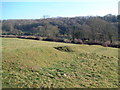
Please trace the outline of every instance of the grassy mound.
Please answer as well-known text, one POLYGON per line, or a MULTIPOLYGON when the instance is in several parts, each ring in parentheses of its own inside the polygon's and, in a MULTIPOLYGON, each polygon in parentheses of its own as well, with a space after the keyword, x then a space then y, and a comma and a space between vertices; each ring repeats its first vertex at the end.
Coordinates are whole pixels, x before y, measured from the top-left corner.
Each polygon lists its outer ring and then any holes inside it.
POLYGON ((66 52, 73 52, 73 50, 68 46, 60 46, 58 47, 54 47, 55 49, 66 52))
POLYGON ((117 88, 118 86, 118 73, 117 75, 118 69, 117 71, 118 65, 118 49, 116 48, 105 47, 93 45, 93 46, 86 45, 82 45, 70 44, 53 42, 39 41, 29 40, 19 39, 3 38, 2 41, 2 46, 3 52, 2 50, 3 55, 2 59, 3 69, 3 88, 38 88, 42 87, 46 88, 47 87, 52 88, 50 87, 59 88, 117 88), (57 49, 53 48, 55 47, 59 49, 57 49))

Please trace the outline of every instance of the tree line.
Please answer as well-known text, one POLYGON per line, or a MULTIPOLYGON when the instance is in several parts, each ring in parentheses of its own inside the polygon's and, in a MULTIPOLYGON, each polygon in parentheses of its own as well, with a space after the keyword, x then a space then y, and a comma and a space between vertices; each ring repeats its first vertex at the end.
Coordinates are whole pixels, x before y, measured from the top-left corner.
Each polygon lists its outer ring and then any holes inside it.
POLYGON ((16 35, 25 36, 23 35, 32 36, 36 36, 45 37, 50 40, 51 39, 63 39, 73 42, 78 42, 78 41, 82 43, 87 42, 102 43, 108 41, 111 43, 113 43, 120 40, 119 39, 118 36, 120 35, 118 27, 120 26, 118 22, 119 22, 119 15, 117 16, 109 14, 102 17, 103 16, 90 16, 70 17, 72 18, 64 17, 49 18, 37 19, 30 19, 6 20, 2 20, 2 34, 5 35, 16 35))

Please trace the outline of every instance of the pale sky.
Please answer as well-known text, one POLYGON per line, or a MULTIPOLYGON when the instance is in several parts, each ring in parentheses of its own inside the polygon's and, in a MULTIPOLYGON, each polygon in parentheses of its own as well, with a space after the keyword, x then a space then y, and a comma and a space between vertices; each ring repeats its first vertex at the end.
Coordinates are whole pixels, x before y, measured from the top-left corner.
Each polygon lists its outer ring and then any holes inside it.
POLYGON ((25 0, 1 0, 2 2, 0 4, 2 3, 2 18, 0 18, 1 19, 38 19, 43 17, 43 15, 49 15, 51 17, 58 17, 56 16, 67 17, 84 16, 103 16, 107 14, 111 14, 116 15, 118 14, 118 1, 120 0, 25 0))

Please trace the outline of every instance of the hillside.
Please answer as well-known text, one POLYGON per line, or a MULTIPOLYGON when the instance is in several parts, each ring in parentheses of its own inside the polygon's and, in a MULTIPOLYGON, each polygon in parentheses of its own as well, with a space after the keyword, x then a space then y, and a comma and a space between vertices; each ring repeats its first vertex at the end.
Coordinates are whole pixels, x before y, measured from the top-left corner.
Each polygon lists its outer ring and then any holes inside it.
POLYGON ((118 69, 117 71, 118 65, 118 49, 116 48, 97 46, 99 45, 88 45, 70 44, 54 42, 40 41, 22 39, 12 38, 3 38, 2 41, 2 56, 3 68, 3 88, 34 88, 32 87, 38 88, 42 87, 46 88, 47 87, 52 88, 50 87, 59 88, 117 88, 118 86, 118 73, 117 75, 118 69))
POLYGON ((76 42, 73 40, 79 39, 84 43, 103 43, 107 41, 108 41, 113 44, 114 44, 119 40, 118 36, 120 35, 118 27, 119 25, 119 15, 117 16, 109 14, 108 15, 102 16, 88 16, 70 17, 61 17, 51 18, 33 19, 22 19, 6 20, 2 20, 2 35, 14 35, 27 36, 25 35, 34 36, 47 37, 48 39, 50 38, 55 39, 57 38, 62 39, 66 39, 70 42, 76 42))

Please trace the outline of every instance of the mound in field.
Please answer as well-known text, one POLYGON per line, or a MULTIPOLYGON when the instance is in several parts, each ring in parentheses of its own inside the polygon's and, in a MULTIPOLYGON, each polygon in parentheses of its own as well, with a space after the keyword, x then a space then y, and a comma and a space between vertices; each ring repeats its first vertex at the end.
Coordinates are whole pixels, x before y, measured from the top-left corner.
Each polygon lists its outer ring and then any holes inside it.
POLYGON ((75 50, 73 50, 68 46, 60 46, 58 47, 53 47, 56 49, 60 51, 67 52, 73 52, 75 50))

